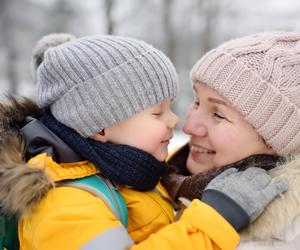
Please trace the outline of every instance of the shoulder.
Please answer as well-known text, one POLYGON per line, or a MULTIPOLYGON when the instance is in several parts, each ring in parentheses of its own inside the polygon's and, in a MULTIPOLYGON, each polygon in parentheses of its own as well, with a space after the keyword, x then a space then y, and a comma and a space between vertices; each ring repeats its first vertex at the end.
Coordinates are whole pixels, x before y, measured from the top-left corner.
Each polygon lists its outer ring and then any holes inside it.
POLYGON ((24 216, 24 220, 26 220, 33 225, 37 226, 43 222, 60 221, 68 221, 91 220, 100 220, 98 219, 117 221, 117 220, 111 211, 101 199, 86 191, 82 190, 78 188, 68 187, 58 187, 50 190, 47 194, 32 210, 32 211, 24 216))
POLYGON ((39 208, 47 210, 47 209, 51 209, 55 207, 56 209, 63 208, 67 208, 71 210, 73 207, 77 209, 81 207, 88 209, 89 206, 93 207, 94 206, 98 208, 102 207, 103 210, 109 210, 103 201, 99 197, 79 188, 71 187, 66 187, 62 186, 58 187, 49 190, 45 198, 39 203, 39 208))
POLYGON ((287 242, 275 240, 267 241, 249 241, 245 242, 241 241, 237 248, 237 250, 254 250, 252 249, 259 250, 299 250, 300 238, 299 236, 292 241, 287 242))
POLYGON ((294 159, 290 159, 281 165, 276 168, 271 170, 270 173, 273 178, 285 178, 289 183, 289 187, 287 191, 272 201, 265 209, 262 215, 244 231, 241 235, 242 239, 251 240, 268 240, 280 238, 284 231, 287 231, 290 226, 298 224, 297 219, 300 209, 300 157, 295 157, 294 159))
MULTIPOLYGON (((88 192, 77 188, 69 187, 60 187, 50 190, 40 203, 29 213, 25 214, 20 221, 19 226, 19 235, 21 243, 27 242, 39 248, 48 249, 48 245, 59 250, 63 243, 64 249, 77 249, 95 237, 109 231, 113 228, 122 227, 121 223, 99 197, 94 196, 88 192), (56 237, 48 237, 53 234, 56 237)), ((28 249, 32 249, 30 246, 28 249)))

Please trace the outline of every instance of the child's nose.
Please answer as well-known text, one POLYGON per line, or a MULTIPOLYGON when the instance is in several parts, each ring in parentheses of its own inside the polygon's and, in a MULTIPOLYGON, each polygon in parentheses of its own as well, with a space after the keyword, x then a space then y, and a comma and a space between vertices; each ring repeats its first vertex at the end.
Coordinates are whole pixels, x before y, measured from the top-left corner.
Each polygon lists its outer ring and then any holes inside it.
POLYGON ((179 122, 179 118, 175 113, 171 112, 170 114, 169 123, 169 127, 172 128, 176 127, 176 126, 179 122))
POLYGON ((191 135, 203 137, 207 135, 207 128, 203 122, 202 121, 201 117, 198 116, 200 115, 195 115, 194 112, 190 112, 187 116, 185 122, 184 127, 183 125, 183 130, 186 134, 191 135))

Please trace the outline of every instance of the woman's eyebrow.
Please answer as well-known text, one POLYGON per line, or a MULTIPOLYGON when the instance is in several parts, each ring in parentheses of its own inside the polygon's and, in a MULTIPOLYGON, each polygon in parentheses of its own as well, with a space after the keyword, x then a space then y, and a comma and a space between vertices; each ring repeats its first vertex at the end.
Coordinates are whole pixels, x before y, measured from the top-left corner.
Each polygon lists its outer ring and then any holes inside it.
POLYGON ((225 106, 228 107, 229 107, 229 106, 225 101, 218 99, 210 97, 208 97, 208 101, 214 103, 220 104, 225 106))

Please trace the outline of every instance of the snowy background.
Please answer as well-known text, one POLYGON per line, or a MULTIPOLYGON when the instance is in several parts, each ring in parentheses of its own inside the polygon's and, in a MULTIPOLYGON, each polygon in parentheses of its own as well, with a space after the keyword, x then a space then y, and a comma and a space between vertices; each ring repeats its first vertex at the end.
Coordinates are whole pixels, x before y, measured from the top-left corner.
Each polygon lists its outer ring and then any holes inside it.
MULTIPOLYGON (((227 40, 244 35, 256 32, 271 30, 300 30, 300 0, 294 0, 83 0, 0 0, 0 93, 13 93, 34 98, 35 90, 30 74, 30 61, 31 51, 36 41, 46 34, 53 32, 69 32, 79 36, 95 34, 112 34, 130 36, 145 40, 164 51, 174 63, 180 76, 181 92, 174 105, 175 112, 184 120, 185 109, 192 100, 192 95, 189 78, 189 72, 192 66, 206 51, 227 40)), ((180 132, 182 121, 176 132, 175 140, 170 144, 170 149, 182 143, 187 139, 180 132)))

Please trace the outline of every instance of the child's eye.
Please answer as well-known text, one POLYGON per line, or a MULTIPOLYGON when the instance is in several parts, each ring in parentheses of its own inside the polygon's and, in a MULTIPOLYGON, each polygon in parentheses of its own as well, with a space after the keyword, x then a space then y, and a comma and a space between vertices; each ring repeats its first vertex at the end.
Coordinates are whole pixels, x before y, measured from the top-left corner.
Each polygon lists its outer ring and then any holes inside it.
POLYGON ((200 102, 197 100, 195 100, 194 103, 194 107, 197 108, 200 106, 200 102))
POLYGON ((155 116, 159 116, 163 113, 161 112, 155 112, 151 114, 155 116))

